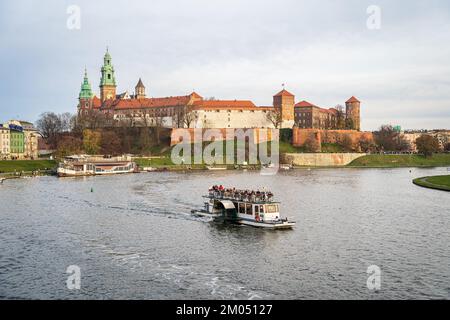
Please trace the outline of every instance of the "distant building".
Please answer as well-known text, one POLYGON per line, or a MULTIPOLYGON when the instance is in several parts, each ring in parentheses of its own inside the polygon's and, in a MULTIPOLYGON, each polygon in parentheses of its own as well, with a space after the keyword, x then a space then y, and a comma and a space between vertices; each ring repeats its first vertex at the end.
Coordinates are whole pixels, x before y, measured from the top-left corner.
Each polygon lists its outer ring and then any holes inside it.
POLYGON ((425 134, 430 135, 438 139, 440 149, 443 150, 448 143, 450 143, 450 130, 440 129, 436 129, 434 130, 406 130, 402 132, 405 139, 409 144, 410 150, 413 152, 417 152, 416 142, 417 138, 418 138, 425 134))
POLYGON ((301 101, 295 105, 295 123, 299 128, 306 129, 337 130, 336 129, 348 129, 360 131, 360 102, 355 96, 346 101, 346 111, 335 108, 323 108, 306 101, 301 101), (340 120, 342 123, 340 128, 339 125, 340 120))
MULTIPOLYGON (((306 106, 302 103, 295 105, 295 96, 291 93, 284 89, 273 96, 273 106, 257 106, 250 100, 225 100, 205 99, 195 92, 185 96, 175 96, 159 98, 149 97, 143 82, 140 78, 135 87, 135 91, 132 95, 126 91, 120 94, 116 92, 117 84, 111 56, 108 49, 104 56, 100 82, 100 98, 92 92, 86 69, 79 96, 78 115, 89 119, 89 117, 95 118, 94 113, 98 112, 104 114, 108 125, 133 126, 161 126, 171 128, 275 128, 291 128, 296 124, 301 123, 304 128, 324 128, 335 129, 337 121, 337 110, 333 109, 324 110, 312 105, 306 106)), ((351 121, 355 130, 360 130, 360 102, 353 96, 346 104, 346 113, 342 116, 351 121)))
POLYGON ((5 126, 0 124, 0 159, 8 159, 10 155, 10 132, 9 127, 5 127, 5 126))
POLYGON ((24 121, 10 120, 7 123, 0 125, 0 144, 1 148, 0 157, 2 159, 38 159, 38 141, 39 133, 34 127, 32 123, 24 121))

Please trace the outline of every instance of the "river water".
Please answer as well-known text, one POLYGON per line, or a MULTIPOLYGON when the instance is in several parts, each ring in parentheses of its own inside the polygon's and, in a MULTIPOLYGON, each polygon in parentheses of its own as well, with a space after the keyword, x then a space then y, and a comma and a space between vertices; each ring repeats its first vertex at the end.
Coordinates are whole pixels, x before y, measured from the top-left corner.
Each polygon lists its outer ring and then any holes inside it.
POLYGON ((0 187, 0 298, 65 299, 356 299, 450 299, 450 193, 420 188, 410 182, 415 177, 437 174, 447 174, 447 168, 433 169, 333 169, 297 170, 264 177, 256 172, 235 172, 153 173, 98 177, 60 179, 53 177, 44 177, 6 181, 0 187), (219 224, 190 216, 190 209, 202 207, 202 196, 211 184, 249 188, 268 187, 281 203, 282 214, 298 222, 293 231, 271 231, 219 224), (72 265, 79 266, 81 273, 81 289, 68 290, 66 268, 72 265), (372 292, 367 286, 367 267, 377 265, 381 271, 381 288, 372 292))

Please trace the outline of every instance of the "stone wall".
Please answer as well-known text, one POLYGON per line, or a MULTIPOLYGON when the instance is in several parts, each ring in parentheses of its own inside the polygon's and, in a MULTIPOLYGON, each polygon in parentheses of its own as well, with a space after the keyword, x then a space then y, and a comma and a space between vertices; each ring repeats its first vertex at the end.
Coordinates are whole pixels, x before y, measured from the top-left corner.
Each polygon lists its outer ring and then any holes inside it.
POLYGON ((251 129, 231 129, 227 128, 215 129, 209 129, 191 128, 187 129, 183 128, 179 128, 177 129, 172 129, 171 136, 171 146, 181 143, 187 139, 192 143, 196 140, 202 139, 205 141, 218 141, 229 140, 234 139, 236 131, 240 130, 249 137, 253 137, 253 142, 256 144, 273 140, 278 141, 279 139, 279 129, 263 129, 259 128, 251 129), (214 135, 215 139, 211 139, 214 135))
POLYGON ((293 145, 297 147, 303 147, 308 140, 309 139, 315 140, 319 148, 315 151, 319 152, 322 151, 320 147, 322 143, 335 143, 342 144, 345 139, 350 139, 353 145, 357 146, 356 145, 363 139, 370 141, 373 141, 373 134, 370 132, 362 132, 354 130, 331 130, 309 129, 305 129, 294 127, 293 130, 293 145))
POLYGON ((283 154, 281 160, 282 163, 297 166, 325 167, 335 167, 346 166, 354 160, 361 157, 367 155, 363 153, 299 153, 297 154, 283 154))

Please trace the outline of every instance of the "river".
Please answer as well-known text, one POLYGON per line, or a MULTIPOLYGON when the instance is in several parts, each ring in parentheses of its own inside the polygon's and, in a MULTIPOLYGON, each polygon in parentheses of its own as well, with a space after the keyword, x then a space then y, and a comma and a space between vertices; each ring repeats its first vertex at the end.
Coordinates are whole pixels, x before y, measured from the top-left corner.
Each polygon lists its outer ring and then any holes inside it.
POLYGON ((265 177, 255 172, 236 172, 145 173, 115 176, 76 178, 43 177, 5 181, 0 188, 0 298, 53 299, 438 299, 450 299, 450 193, 421 188, 412 184, 411 179, 422 176, 448 173, 446 168, 427 169, 345 169, 296 170, 265 177), (268 187, 281 203, 282 214, 298 223, 293 231, 270 231, 245 227, 219 224, 190 216, 190 209, 202 207, 202 196, 212 184, 249 188, 268 187), (80 290, 68 290, 66 268, 72 265, 79 266, 81 274, 80 290), (377 265, 381 271, 381 286, 379 290, 369 290, 367 286, 367 267, 377 265))

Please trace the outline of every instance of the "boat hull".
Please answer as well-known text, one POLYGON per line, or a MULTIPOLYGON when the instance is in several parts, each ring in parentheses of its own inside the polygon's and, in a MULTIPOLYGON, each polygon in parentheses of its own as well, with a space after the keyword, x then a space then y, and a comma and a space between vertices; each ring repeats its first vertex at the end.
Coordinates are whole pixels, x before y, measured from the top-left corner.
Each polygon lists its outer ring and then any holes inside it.
POLYGON ((294 222, 289 222, 271 223, 259 222, 255 221, 243 220, 239 220, 238 223, 243 225, 250 226, 258 228, 262 228, 276 230, 287 229, 291 229, 297 224, 294 222))

